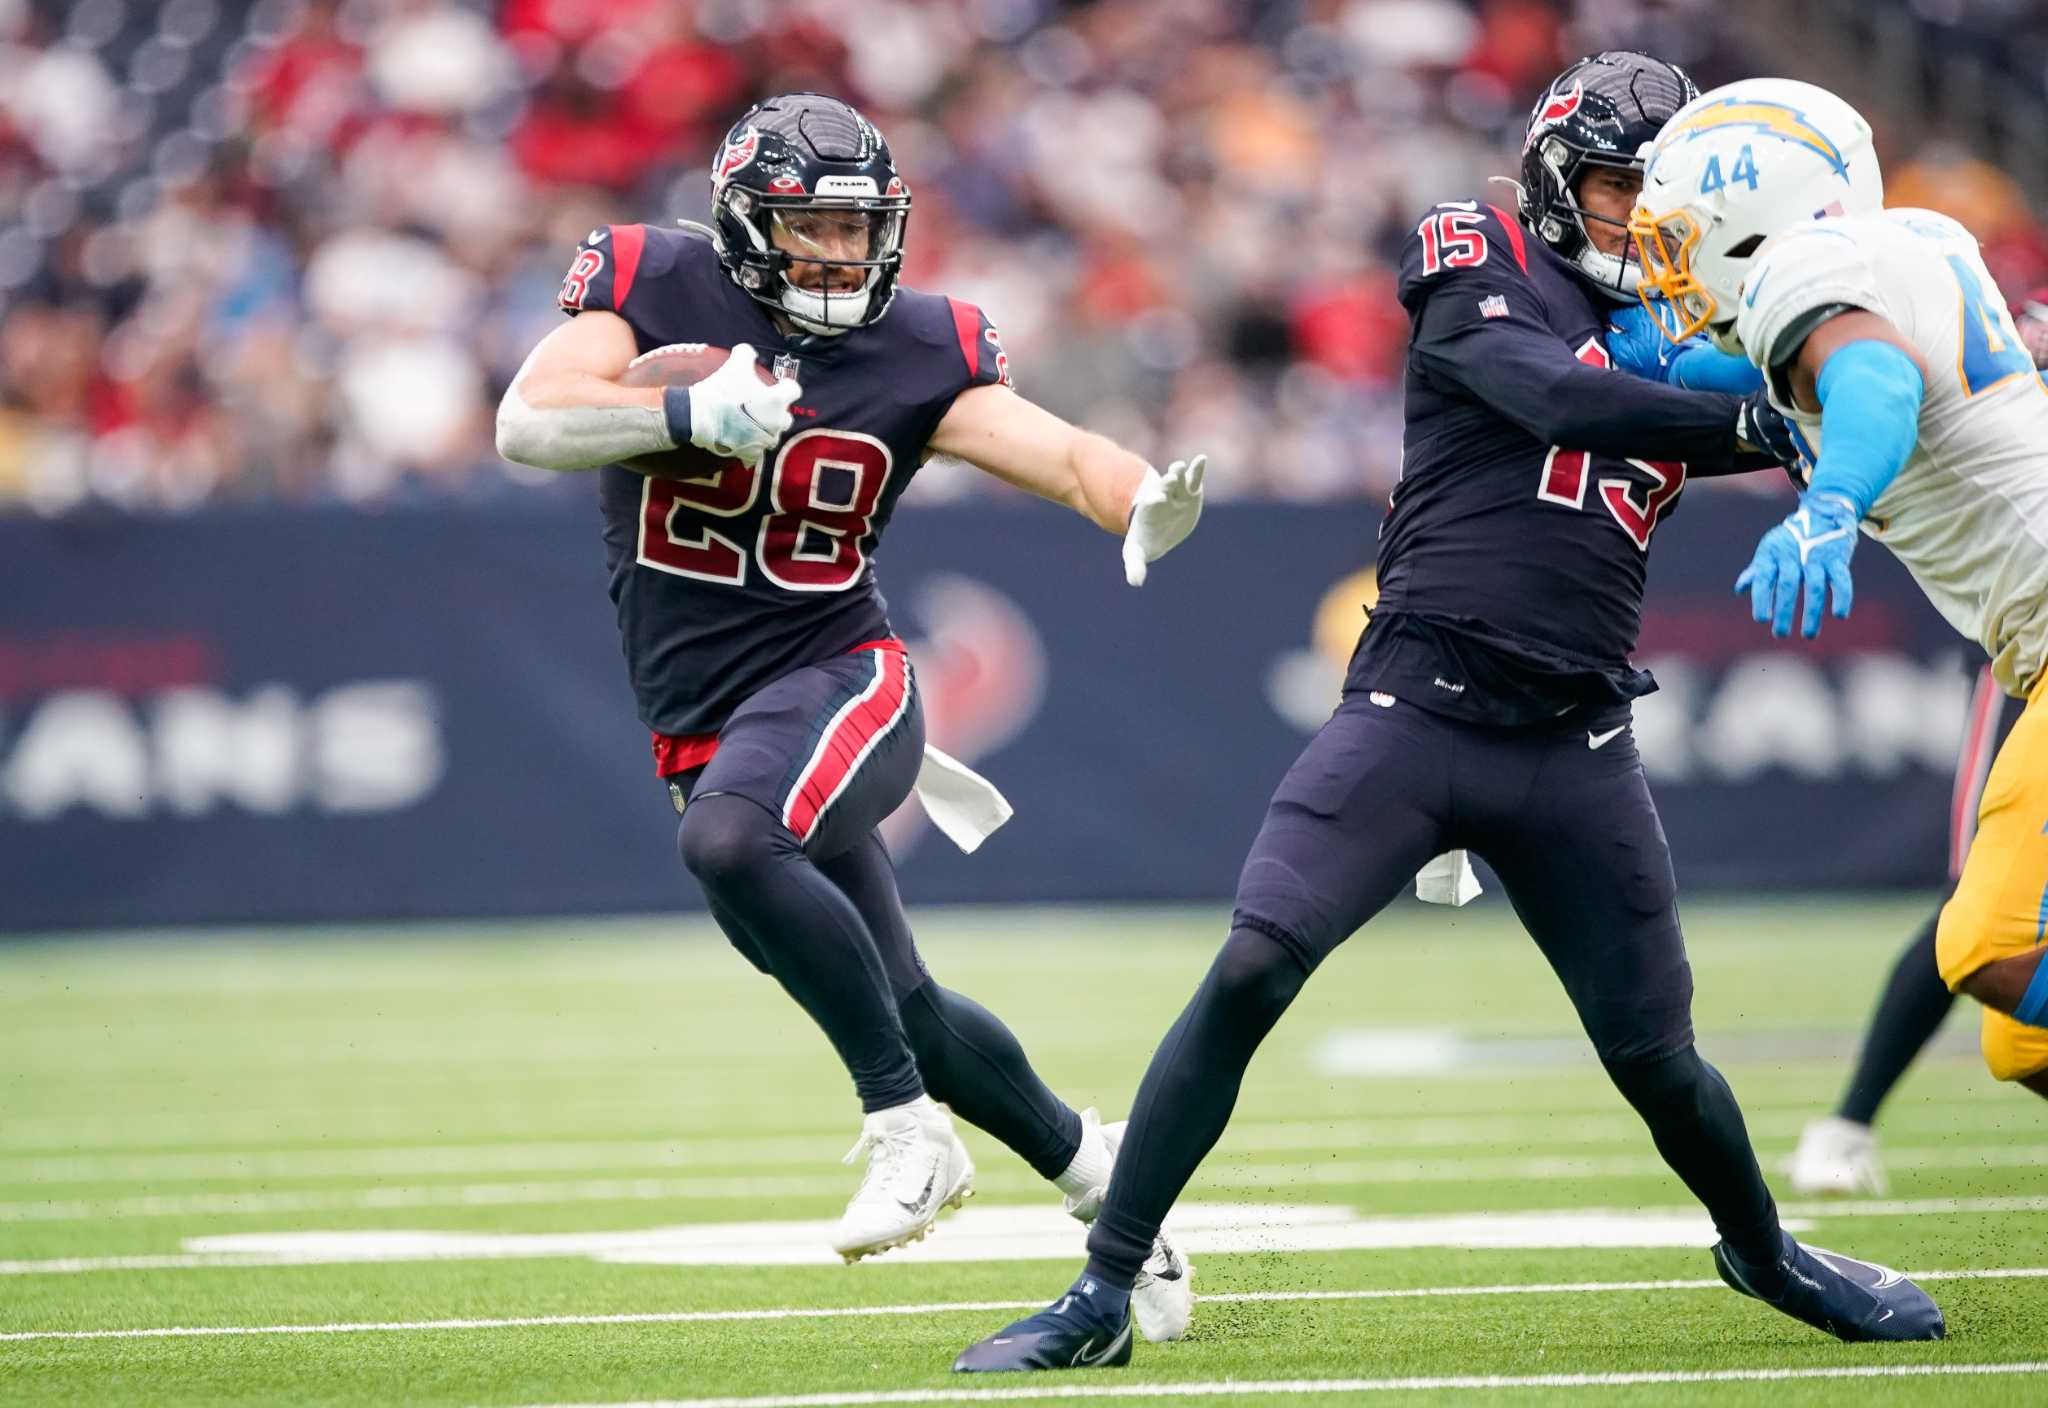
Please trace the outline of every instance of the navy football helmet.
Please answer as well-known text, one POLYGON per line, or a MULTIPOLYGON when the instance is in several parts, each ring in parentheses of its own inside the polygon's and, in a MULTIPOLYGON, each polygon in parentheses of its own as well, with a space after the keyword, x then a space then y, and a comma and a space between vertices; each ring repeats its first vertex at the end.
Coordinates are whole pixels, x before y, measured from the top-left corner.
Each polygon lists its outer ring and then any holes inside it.
POLYGON ((902 239, 912 198, 879 131, 861 113, 839 99, 816 93, 796 93, 766 99, 742 114, 722 143, 711 166, 713 220, 722 267, 741 289, 811 333, 837 335, 880 319, 892 301, 902 260, 902 239))
POLYGON ((1520 218, 1544 241, 1617 301, 1634 301, 1641 269, 1627 254, 1604 254, 1593 245, 1585 223, 1590 220, 1625 226, 1585 210, 1576 197, 1579 180, 1591 166, 1608 166, 1642 172, 1646 151, 1668 119, 1699 94, 1696 85, 1680 67, 1634 51, 1607 51, 1578 61, 1563 71, 1540 96, 1529 119, 1520 165, 1520 218))

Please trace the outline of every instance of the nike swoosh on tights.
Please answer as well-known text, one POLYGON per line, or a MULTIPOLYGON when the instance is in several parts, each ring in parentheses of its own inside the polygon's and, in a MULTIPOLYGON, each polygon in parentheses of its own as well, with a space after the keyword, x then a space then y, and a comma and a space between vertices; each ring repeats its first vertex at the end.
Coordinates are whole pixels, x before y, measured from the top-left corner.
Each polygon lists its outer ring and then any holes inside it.
POLYGON ((1588 744, 1589 750, 1598 750, 1611 741, 1626 729, 1628 725, 1623 725, 1602 733, 1596 734, 1588 731, 1588 744))

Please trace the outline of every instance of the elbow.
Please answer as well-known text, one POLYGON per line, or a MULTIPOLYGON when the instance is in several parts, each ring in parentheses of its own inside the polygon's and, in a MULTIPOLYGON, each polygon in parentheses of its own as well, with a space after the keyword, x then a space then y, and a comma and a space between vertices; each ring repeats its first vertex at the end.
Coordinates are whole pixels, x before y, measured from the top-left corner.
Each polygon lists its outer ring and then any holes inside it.
POLYGON ((1601 423, 1597 418, 1573 414, 1567 406, 1547 405, 1538 409, 1525 426, 1537 439, 1548 445, 1581 449, 1590 448, 1589 441, 1604 440, 1601 423))
POLYGON ((521 464, 532 464, 532 446, 518 425, 507 417, 501 407, 495 426, 495 447, 499 456, 508 461, 521 464))
POLYGON ((516 384, 506 390, 497 408, 495 419, 495 445, 498 455, 509 461, 522 464, 534 464, 533 455, 537 448, 530 426, 531 411, 520 396, 516 384))
POLYGON ((559 456, 549 453, 550 437, 545 434, 540 415, 519 395, 516 385, 506 392, 498 407, 495 420, 495 448, 504 460, 533 467, 561 471, 574 467, 559 463, 559 456))

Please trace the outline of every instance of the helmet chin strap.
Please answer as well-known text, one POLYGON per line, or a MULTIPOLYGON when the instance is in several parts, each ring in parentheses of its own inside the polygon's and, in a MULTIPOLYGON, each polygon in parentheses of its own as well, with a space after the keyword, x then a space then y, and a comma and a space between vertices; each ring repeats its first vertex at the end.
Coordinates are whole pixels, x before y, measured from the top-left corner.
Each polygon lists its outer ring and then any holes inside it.
POLYGON ((1601 253, 1589 243, 1575 258, 1574 262, 1605 295, 1616 302, 1631 303, 1637 301, 1642 270, 1635 262, 1620 255, 1601 253))
POLYGON ((798 287, 784 276, 780 304, 782 311, 806 331, 823 336, 838 336, 853 330, 865 315, 871 299, 875 274, 871 271, 860 289, 828 296, 798 287), (827 319, 837 312, 847 320, 834 323, 827 319))

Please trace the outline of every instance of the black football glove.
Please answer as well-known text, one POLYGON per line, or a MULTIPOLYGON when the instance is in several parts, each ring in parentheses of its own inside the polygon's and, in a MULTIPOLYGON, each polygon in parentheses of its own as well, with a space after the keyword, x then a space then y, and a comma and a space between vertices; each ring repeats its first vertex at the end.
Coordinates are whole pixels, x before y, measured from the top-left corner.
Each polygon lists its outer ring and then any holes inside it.
POLYGON ((1738 414, 1737 431, 1739 439, 1749 446, 1787 467, 1796 466, 1800 459, 1800 450, 1794 438, 1791 423, 1770 404, 1765 390, 1760 389, 1744 399, 1738 414))

